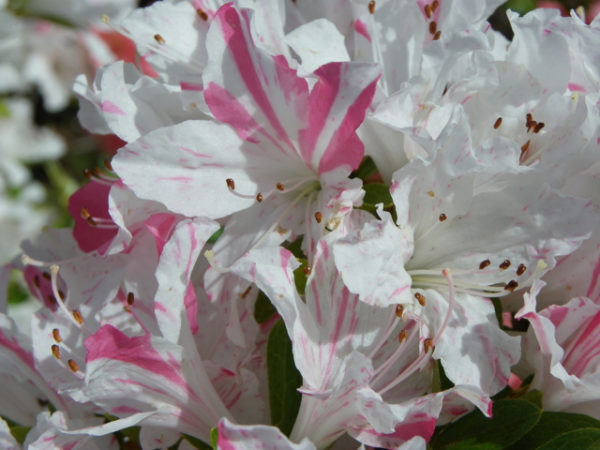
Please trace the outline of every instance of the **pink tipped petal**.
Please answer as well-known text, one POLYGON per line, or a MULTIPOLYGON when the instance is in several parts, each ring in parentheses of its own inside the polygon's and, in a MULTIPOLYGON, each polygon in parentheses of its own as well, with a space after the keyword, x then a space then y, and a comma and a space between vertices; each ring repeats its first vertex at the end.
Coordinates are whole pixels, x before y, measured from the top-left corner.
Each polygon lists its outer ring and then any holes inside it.
POLYGON ((276 427, 263 425, 236 425, 225 418, 220 420, 217 426, 218 436, 217 447, 222 450, 254 450, 260 448, 266 448, 274 450, 316 450, 316 447, 306 438, 297 444, 291 441, 276 427))
POLYGON ((20 446, 12 435, 9 428, 7 423, 2 419, 0 417, 0 445, 3 449, 8 450, 19 450, 20 446))

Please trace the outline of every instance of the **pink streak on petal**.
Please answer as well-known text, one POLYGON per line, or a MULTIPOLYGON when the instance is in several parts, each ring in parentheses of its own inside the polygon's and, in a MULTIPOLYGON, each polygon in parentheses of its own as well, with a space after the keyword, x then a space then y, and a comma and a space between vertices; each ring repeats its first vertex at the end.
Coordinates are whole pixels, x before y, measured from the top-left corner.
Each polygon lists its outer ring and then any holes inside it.
POLYGON ((198 320, 197 322, 198 306, 197 297, 194 289, 192 283, 190 283, 187 288, 184 300, 184 304, 186 309, 186 313, 192 334, 196 335, 199 330, 198 320))
POLYGON ((511 389, 516 390, 520 388, 522 384, 522 380, 516 375, 512 373, 511 373, 509 377, 508 384, 509 385, 511 389))
POLYGON ((180 82, 180 86, 182 90, 195 91, 202 91, 204 87, 200 84, 193 83, 189 82, 180 82))
POLYGON ((157 249, 158 255, 162 254, 163 249, 166 242, 168 240, 173 229, 173 225, 175 221, 175 217, 171 214, 163 213, 155 214, 145 221, 144 225, 149 232, 154 236, 157 249))
POLYGON ((563 358, 563 364, 570 373, 581 378, 591 361, 594 361, 600 354, 600 311, 590 320, 584 330, 580 332, 576 339, 573 343, 569 344, 570 350, 567 355, 563 358))
POLYGON ((229 430, 225 426, 223 422, 219 422, 217 427, 218 429, 218 448, 221 450, 236 450, 235 446, 229 439, 229 430))
POLYGON ((115 114, 125 116, 126 114, 122 109, 112 102, 106 100, 101 103, 101 108, 103 112, 115 114))
POLYGON ((432 15, 431 18, 427 18, 427 16, 425 12, 425 5, 433 3, 433 0, 417 0, 417 2, 418 6, 422 13, 426 21, 439 21, 439 17, 443 1, 439 1, 439 5, 438 7, 432 15))
POLYGON ((87 351, 86 362, 91 362, 100 359, 104 359, 115 360, 135 365, 146 371, 158 374, 172 382, 188 390, 188 384, 182 379, 181 375, 174 370, 174 368, 164 361, 162 357, 152 346, 149 334, 131 338, 126 335, 111 325, 104 325, 94 334, 85 339, 84 343, 87 351))
POLYGON ((586 294, 589 298, 593 299, 593 293, 597 286, 598 282, 600 278, 600 257, 597 261, 592 274, 591 279, 590 285, 586 294))
POLYGON ((136 409, 125 405, 121 405, 111 409, 111 412, 116 415, 123 414, 133 414, 141 412, 139 409, 136 409))
POLYGON ((31 353, 22 348, 15 337, 10 338, 4 334, 3 330, 0 329, 0 346, 9 349, 13 353, 24 363, 32 370, 36 372, 33 361, 33 357, 31 353))
POLYGON ((281 263, 281 267, 286 276, 288 282, 291 284, 292 282, 289 276, 287 268, 288 268, 288 263, 290 259, 291 255, 291 253, 282 247, 280 250, 281 263))
MULTIPOLYGON (((240 75, 249 92, 270 123, 280 139, 290 148, 294 150, 294 146, 291 142, 285 130, 279 121, 264 89, 251 54, 251 50, 255 52, 256 50, 252 44, 251 48, 247 41, 243 31, 244 26, 242 25, 238 11, 233 7, 233 3, 229 3, 218 10, 215 21, 219 23, 223 32, 223 36, 233 57, 240 75)), ((207 103, 212 110, 212 104, 207 103)))
POLYGON ((367 27, 365 23, 359 19, 357 19, 354 24, 354 28, 356 32, 364 37, 370 42, 371 42, 371 37, 368 31, 367 27))
POLYGON ((577 92, 585 92, 585 88, 582 86, 578 84, 574 83, 570 83, 568 84, 568 88, 570 91, 577 92))

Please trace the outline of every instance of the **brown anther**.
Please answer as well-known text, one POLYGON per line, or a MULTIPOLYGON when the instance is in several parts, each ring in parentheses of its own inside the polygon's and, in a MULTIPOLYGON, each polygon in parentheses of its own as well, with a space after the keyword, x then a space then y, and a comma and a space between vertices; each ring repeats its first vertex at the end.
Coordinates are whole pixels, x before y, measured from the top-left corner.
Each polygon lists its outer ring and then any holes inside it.
POLYGON ((501 126, 502 122, 502 118, 500 117, 498 117, 494 124, 494 129, 498 129, 501 126))
POLYGON ((250 285, 241 293, 237 295, 242 299, 246 298, 246 297, 250 291, 252 287, 252 285, 250 285))
POLYGON ((134 294, 133 292, 128 292, 126 299, 127 304, 129 305, 133 305, 135 299, 134 294))
POLYGON ((524 264, 519 264, 518 268, 517 266, 516 274, 519 276, 526 272, 527 268, 524 264))
POLYGON ((91 226, 96 227, 97 225, 97 224, 92 217, 90 217, 86 219, 86 222, 91 226))
POLYGON ((539 133, 545 125, 545 123, 541 122, 540 122, 536 124, 533 130, 534 133, 539 133))
POLYGON ((59 296, 59 298, 61 301, 65 299, 65 296, 63 291, 59 290, 57 292, 59 296))
POLYGON ((130 313, 131 313, 131 308, 128 306, 124 306, 123 309, 125 312, 130 313))
POLYGON ((430 5, 428 3, 426 6, 425 4, 424 11, 426 16, 429 20, 432 17, 433 13, 433 12, 430 5))
POLYGON ((70 369, 74 372, 75 372, 79 371, 79 367, 77 363, 74 360, 70 359, 67 362, 68 365, 70 369))
POLYGON ((450 85, 446 84, 443 91, 442 96, 443 96, 447 93, 448 89, 448 86, 450 85))
POLYGON ((285 189, 285 187, 283 183, 279 182, 276 184, 276 188, 280 191, 284 191, 285 189))
POLYGON ((208 19, 208 14, 201 9, 199 8, 195 10, 197 14, 203 21, 207 21, 208 19))
POLYGON ((259 192, 256 196, 256 201, 260 203, 261 202, 263 201, 263 195, 260 193, 259 192))
POLYGON ((427 195, 433 198, 434 196, 435 198, 435 194, 434 192, 430 190, 430 191, 427 192, 427 195))
POLYGON ((512 292, 518 287, 518 283, 514 280, 510 280, 505 286, 504 289, 510 292, 512 292))
POLYGON ((399 343, 401 343, 407 339, 407 332, 406 330, 402 330, 398 335, 398 339, 399 343))
POLYGON ((433 351, 434 347, 432 338, 428 338, 423 341, 423 343, 425 352, 428 353, 429 351, 433 351))
POLYGON ((104 163, 105 168, 109 171, 112 172, 114 172, 113 168, 111 164, 110 160, 105 160, 104 163))
POLYGON ((528 140, 521 148, 521 155, 525 154, 527 151, 530 145, 530 140, 528 140))
POLYGON ((414 294, 415 299, 416 298, 420 305, 424 307, 426 304, 426 297, 422 294, 418 292, 414 294))
POLYGON ((489 266, 491 263, 489 259, 486 259, 481 262, 479 266, 479 269, 482 270, 489 266))
POLYGON ((533 121, 533 118, 531 113, 527 113, 526 116, 526 127, 529 128, 533 121))
POLYGON ((54 357, 58 360, 60 360, 60 349, 58 345, 54 344, 51 347, 51 351, 54 357))
POLYGON ((368 9, 371 15, 375 13, 375 8, 376 2, 373 0, 371 0, 368 5, 368 9))
POLYGON ((58 343, 60 343, 62 340, 59 329, 58 328, 54 328, 52 331, 52 333, 54 340, 58 343))
POLYGON ((163 37, 159 34, 155 34, 154 37, 155 41, 160 44, 163 45, 166 43, 163 37))
POLYGON ((230 190, 234 190, 235 188, 235 183, 233 179, 229 178, 226 180, 227 185, 230 190))
POLYGON ((91 218, 91 215, 88 210, 84 207, 82 207, 80 211, 80 214, 83 219, 87 220, 91 218))
POLYGON ((509 260, 504 260, 499 266, 499 268, 502 270, 506 270, 509 266, 510 268, 511 262, 509 260))
POLYGON ((307 266, 308 267, 304 267, 303 270, 304 274, 308 276, 309 275, 310 275, 312 271, 311 267, 307 266))
POLYGON ((55 295, 50 294, 47 296, 47 300, 50 305, 57 305, 58 302, 54 296, 55 295))
POLYGON ((429 30, 430 34, 435 35, 435 34, 437 30, 437 25, 436 21, 431 21, 429 24, 429 30))
POLYGON ((447 217, 445 213, 441 213, 438 218, 440 222, 446 221, 447 217))
POLYGON ((431 5, 432 11, 433 12, 435 12, 439 5, 439 4, 438 0, 434 0, 431 5))
POLYGON ((84 320, 79 310, 73 310, 72 314, 77 323, 82 324, 84 320))
POLYGON ((98 178, 101 178, 103 175, 102 171, 98 168, 97 167, 92 170, 93 175, 98 178))
POLYGON ((439 30, 434 34, 433 39, 435 41, 439 40, 441 36, 441 31, 439 30))
POLYGON ((42 277, 46 279, 48 281, 52 280, 51 279, 51 275, 47 272, 43 272, 42 275, 42 277))
POLYGON ((398 318, 402 318, 404 310, 404 309, 403 305, 398 304, 395 308, 395 313, 398 318))
POLYGON ((40 285, 40 280, 38 275, 35 275, 33 279, 33 283, 35 287, 39 289, 40 285))
POLYGON ((83 170, 83 174, 86 178, 90 179, 92 178, 92 174, 90 170, 86 168, 84 169, 83 170))
POLYGON ((314 216, 317 223, 321 223, 322 219, 322 213, 318 211, 316 212, 315 212, 314 216))

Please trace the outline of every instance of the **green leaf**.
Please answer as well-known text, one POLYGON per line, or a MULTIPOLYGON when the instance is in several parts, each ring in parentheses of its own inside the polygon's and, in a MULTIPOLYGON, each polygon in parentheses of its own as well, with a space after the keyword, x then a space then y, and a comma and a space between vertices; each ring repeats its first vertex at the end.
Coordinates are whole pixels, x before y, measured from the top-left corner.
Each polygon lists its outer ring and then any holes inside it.
POLYGON ((259 291, 255 304, 254 311, 254 317, 257 323, 261 324, 266 322, 274 316, 277 312, 275 308, 266 295, 261 291, 259 291))
POLYGON ((9 118, 11 115, 10 111, 6 105, 1 99, 0 102, 0 118, 9 118))
POLYGON ((532 403, 524 400, 502 400, 495 402, 493 408, 493 418, 487 418, 478 410, 474 411, 442 430, 439 434, 435 436, 431 443, 433 449, 476 449, 497 450, 505 448, 517 441, 536 425, 542 413, 541 409, 532 403))
POLYGON ((374 162, 370 156, 367 156, 362 159, 360 166, 350 175, 350 178, 359 178, 365 181, 370 177, 377 173, 378 170, 374 162))
POLYGON ((537 390, 530 390, 524 395, 520 397, 520 399, 528 401, 533 404, 539 408, 542 408, 542 399, 543 395, 541 391, 537 390))
POLYGON ((575 449, 579 450, 596 449, 596 450, 600 448, 600 429, 594 428, 584 428, 581 429, 565 433, 541 446, 537 447, 537 450, 571 450, 575 449))
POLYGON ((516 450, 526 448, 535 448, 552 440, 561 435, 575 430, 593 428, 600 429, 600 421, 586 415, 560 412, 544 412, 539 421, 527 434, 510 448, 516 450))
POLYGON ((15 425, 10 427, 10 431, 12 435, 18 443, 23 444, 28 433, 31 428, 32 427, 28 427, 19 425, 15 425))
MULTIPOLYGON (((195 437, 185 434, 183 434, 183 437, 191 444, 198 449, 203 450, 212 450, 212 446, 207 444, 203 441, 195 437)), ((212 429, 211 431, 211 440, 212 438, 212 429)))
POLYGON ((28 300, 30 296, 23 284, 22 274, 15 270, 12 270, 10 276, 7 291, 7 300, 9 304, 16 304, 21 303, 28 300))
POLYGON ((224 231, 224 227, 220 227, 207 241, 207 244, 213 244, 217 242, 217 241, 224 231))
POLYGON ((536 0, 510 0, 505 3, 507 8, 515 11, 522 15, 536 8, 537 4, 536 5, 536 0))
POLYGON ((374 206, 379 203, 383 203, 384 208, 388 208, 393 206, 393 201, 388 186, 384 184, 378 183, 371 183, 363 186, 365 193, 363 201, 365 204, 374 206))
POLYGON ((299 267, 294 270, 294 278, 295 286, 297 290, 300 295, 304 295, 308 276, 306 272, 307 262, 306 260, 298 260, 302 263, 299 267))
POLYGON ((278 427, 284 434, 289 435, 294 424, 300 404, 301 396, 297 389, 302 385, 302 378, 294 363, 291 343, 284 324, 280 319, 274 326, 269 336, 267 344, 267 361, 269 396, 272 424, 278 427))
POLYGON ((214 450, 217 450, 218 440, 218 429, 215 427, 213 427, 210 431, 210 442, 214 450))

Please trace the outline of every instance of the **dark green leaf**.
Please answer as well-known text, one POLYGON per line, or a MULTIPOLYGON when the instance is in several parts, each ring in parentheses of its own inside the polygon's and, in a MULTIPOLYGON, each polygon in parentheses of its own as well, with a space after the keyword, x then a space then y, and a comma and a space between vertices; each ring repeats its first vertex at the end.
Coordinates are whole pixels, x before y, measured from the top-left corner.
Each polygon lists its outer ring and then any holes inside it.
POLYGON ((571 450, 575 449, 580 450, 596 450, 600 448, 600 429, 594 428, 584 428, 562 434, 554 439, 539 447, 535 450, 571 450))
POLYGON ((198 449, 203 450, 212 450, 212 449, 211 445, 206 444, 205 442, 195 437, 185 434, 182 436, 191 444, 198 449))
POLYGON ((300 295, 304 295, 308 274, 307 276, 306 270, 307 264, 306 260, 300 260, 301 264, 298 268, 294 270, 294 277, 295 285, 297 290, 300 295))
POLYGON ((31 427, 16 425, 14 426, 10 427, 10 431, 12 435, 18 443, 23 444, 28 433, 31 428, 31 427))
POLYGON ((376 183, 371 183, 363 186, 365 193, 363 201, 365 204, 374 206, 382 202, 385 209, 386 208, 393 206, 393 201, 388 186, 384 184, 376 183))
POLYGON ((277 311, 268 298, 262 291, 259 291, 255 305, 254 310, 254 317, 257 323, 261 324, 266 322, 273 317, 273 315, 277 313, 277 311))
POLYGON ((520 397, 520 399, 528 401, 533 404, 539 408, 542 408, 542 401, 543 393, 538 390, 531 390, 527 392, 527 393, 520 397))
POLYGON ((11 114, 10 111, 6 105, 1 99, 0 102, 0 118, 9 118, 11 114))
POLYGON ((210 442, 212 446, 213 449, 215 450, 217 449, 218 441, 218 429, 215 427, 213 427, 210 432, 210 442))
POLYGON ((21 281, 17 278, 17 274, 13 272, 11 275, 10 280, 8 284, 7 295, 7 300, 9 304, 15 304, 20 303, 25 301, 29 298, 29 294, 23 285, 21 281))
POLYGON ((213 244, 217 242, 217 241, 224 231, 224 227, 220 227, 207 241, 207 244, 213 244))
POLYGON ((267 344, 267 360, 269 395, 269 400, 271 412, 271 422, 288 436, 294 424, 300 404, 301 396, 297 389, 302 385, 302 378, 294 363, 292 351, 292 346, 283 323, 280 319, 274 326, 269 336, 267 344))
POLYGON ((306 259, 306 257, 303 252, 301 246, 302 248, 303 237, 302 239, 302 236, 293 241, 293 242, 286 241, 286 243, 284 243, 283 247, 290 251, 297 259, 306 259))
POLYGON ((510 448, 516 450, 526 448, 535 448, 565 433, 584 428, 595 428, 600 429, 600 421, 586 415, 558 412, 544 412, 539 421, 526 435, 510 448))
POLYGON ((442 430, 442 432, 435 436, 431 443, 433 449, 487 449, 491 450, 502 449, 516 442, 532 429, 539 420, 542 412, 540 408, 530 402, 523 400, 501 400, 496 402, 493 407, 493 418, 487 418, 478 410, 474 411, 442 430))
POLYGON ((367 156, 362 160, 360 165, 350 176, 350 178, 359 178, 365 181, 370 177, 378 172, 378 170, 374 162, 371 157, 367 156))

